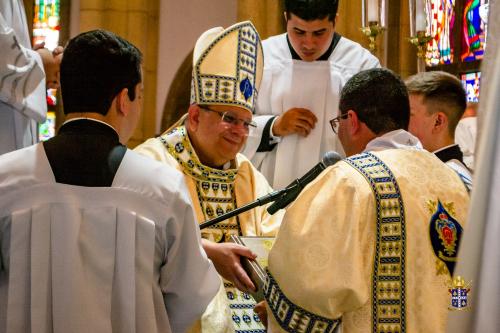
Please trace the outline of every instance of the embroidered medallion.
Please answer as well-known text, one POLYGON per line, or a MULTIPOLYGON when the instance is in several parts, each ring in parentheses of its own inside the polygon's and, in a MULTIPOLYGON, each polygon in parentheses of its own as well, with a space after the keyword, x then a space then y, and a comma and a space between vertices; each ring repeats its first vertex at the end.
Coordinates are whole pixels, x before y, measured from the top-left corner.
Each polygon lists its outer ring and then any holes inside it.
POLYGON ((462 277, 458 276, 452 280, 448 290, 451 296, 451 299, 449 309, 452 310, 469 310, 468 298, 468 294, 471 290, 471 282, 467 283, 465 281, 462 277))
POLYGON ((447 204, 451 211, 450 213, 440 201, 429 201, 428 205, 435 205, 435 209, 429 223, 429 234, 434 252, 439 261, 437 263, 438 274, 446 273, 450 276, 453 276, 458 250, 460 240, 463 230, 460 224, 452 216, 454 213, 453 204, 447 204), (444 270, 443 263, 446 268, 444 270))
POLYGON ((396 332, 401 333, 406 332, 405 271, 406 239, 404 208, 398 184, 392 172, 381 159, 370 153, 363 153, 344 160, 361 173, 370 184, 375 197, 377 220, 376 237, 372 283, 372 332, 396 332))
POLYGON ((253 94, 253 88, 251 83, 249 79, 247 78, 246 78, 240 82, 240 91, 243 95, 247 101, 253 94))

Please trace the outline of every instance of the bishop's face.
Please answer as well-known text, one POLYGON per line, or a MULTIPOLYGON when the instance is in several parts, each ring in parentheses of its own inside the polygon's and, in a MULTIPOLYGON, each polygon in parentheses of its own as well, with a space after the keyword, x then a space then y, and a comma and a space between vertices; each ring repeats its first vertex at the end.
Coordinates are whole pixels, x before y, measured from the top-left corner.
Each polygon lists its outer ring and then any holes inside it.
POLYGON ((193 141, 198 156, 201 162, 211 167, 220 167, 235 158, 237 153, 241 150, 247 139, 249 132, 248 124, 252 121, 252 114, 243 108, 224 105, 212 105, 208 106, 196 106, 198 110, 197 122, 191 128, 190 135, 194 136, 193 141))
POLYGON ((326 17, 323 19, 318 19, 310 21, 306 21, 291 13, 290 17, 287 21, 287 32, 291 45, 295 51, 303 61, 311 62, 316 60, 322 56, 328 49, 333 39, 335 23, 326 17))

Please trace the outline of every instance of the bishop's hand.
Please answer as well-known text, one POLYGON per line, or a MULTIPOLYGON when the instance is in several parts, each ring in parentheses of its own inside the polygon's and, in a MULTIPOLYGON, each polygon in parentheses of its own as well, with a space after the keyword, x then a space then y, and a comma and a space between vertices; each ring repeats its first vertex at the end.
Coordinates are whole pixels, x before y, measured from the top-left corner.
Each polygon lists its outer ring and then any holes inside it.
POLYGON ((240 290, 246 292, 251 290, 255 291, 256 290, 255 286, 241 265, 240 256, 246 257, 252 260, 256 259, 256 255, 249 249, 238 244, 230 243, 215 243, 208 240, 202 239, 202 243, 207 255, 212 261, 216 269, 220 275, 232 283, 240 290))

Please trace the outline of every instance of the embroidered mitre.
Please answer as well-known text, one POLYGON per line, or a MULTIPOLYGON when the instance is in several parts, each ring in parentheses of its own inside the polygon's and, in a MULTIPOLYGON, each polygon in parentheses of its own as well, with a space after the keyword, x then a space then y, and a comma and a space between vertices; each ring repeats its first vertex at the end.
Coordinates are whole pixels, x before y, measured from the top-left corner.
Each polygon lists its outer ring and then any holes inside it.
POLYGON ((253 113, 257 100, 258 90, 262 78, 263 64, 263 53, 260 38, 253 24, 249 21, 245 21, 236 24, 224 30, 222 27, 212 28, 201 35, 196 44, 193 55, 193 73, 191 95, 191 102, 200 105, 229 105, 241 107, 253 113))

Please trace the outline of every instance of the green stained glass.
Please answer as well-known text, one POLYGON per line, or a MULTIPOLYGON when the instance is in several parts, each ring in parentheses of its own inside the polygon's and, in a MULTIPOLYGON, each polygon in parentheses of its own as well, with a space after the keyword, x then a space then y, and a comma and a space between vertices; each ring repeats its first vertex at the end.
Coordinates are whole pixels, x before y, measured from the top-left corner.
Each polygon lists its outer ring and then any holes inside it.
POLYGON ((461 57, 462 61, 470 61, 479 60, 483 58, 485 48, 488 5, 485 0, 466 0, 464 8, 463 17, 462 53, 461 57))

